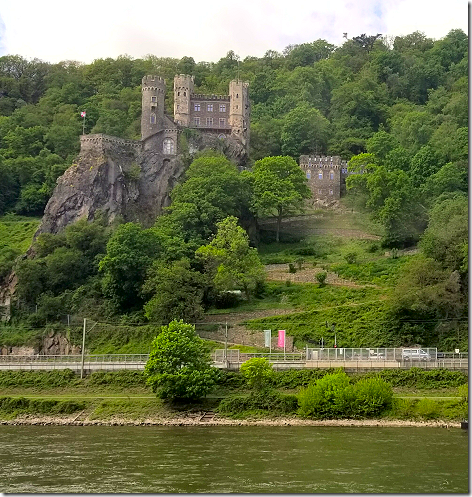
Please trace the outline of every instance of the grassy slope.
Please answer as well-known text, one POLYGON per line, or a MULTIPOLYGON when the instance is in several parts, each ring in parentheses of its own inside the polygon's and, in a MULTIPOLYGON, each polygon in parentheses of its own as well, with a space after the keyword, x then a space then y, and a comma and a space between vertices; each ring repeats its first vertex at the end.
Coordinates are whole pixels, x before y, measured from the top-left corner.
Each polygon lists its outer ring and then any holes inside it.
POLYGON ((32 218, 21 216, 7 215, 0 217, 0 278, 5 277, 10 271, 13 266, 14 260, 20 255, 25 253, 31 244, 33 236, 38 227, 40 222, 40 218, 32 218))
POLYGON ((33 235, 38 227, 41 220, 40 218, 20 216, 11 215, 8 215, 0 217, 0 248, 7 247, 24 254, 31 244, 33 235))

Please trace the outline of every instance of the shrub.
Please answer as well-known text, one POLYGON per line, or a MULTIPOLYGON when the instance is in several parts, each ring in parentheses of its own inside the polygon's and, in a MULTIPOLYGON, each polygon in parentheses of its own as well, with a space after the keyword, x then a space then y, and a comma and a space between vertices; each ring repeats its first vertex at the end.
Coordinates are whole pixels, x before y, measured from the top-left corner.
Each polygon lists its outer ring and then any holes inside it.
POLYGON ((293 263, 289 263, 288 265, 289 267, 288 272, 291 273, 296 273, 297 270, 294 264, 293 263))
POLYGON ((466 383, 464 384, 459 386, 458 389, 458 394, 461 398, 461 402, 466 403, 468 403, 468 383, 466 383))
POLYGON ((316 274, 316 278, 319 283, 320 288, 321 287, 325 285, 325 281, 327 277, 327 273, 325 272, 320 272, 316 274))
POLYGON ((355 264, 357 260, 357 253, 355 252, 349 252, 344 255, 344 258, 348 264, 355 264))
POLYGON ((272 367, 267 358, 252 358, 243 363, 240 368, 241 373, 246 380, 248 387, 261 391, 267 389, 274 374, 272 367))
POLYGON ((301 390, 298 397, 299 401, 299 413, 302 417, 325 418, 334 418, 344 414, 345 408, 344 402, 346 397, 339 394, 349 385, 349 377, 344 373, 336 373, 327 375, 320 379, 315 384, 311 384, 306 388, 301 390))
POLYGON ((438 404, 435 400, 428 398, 420 399, 416 405, 416 411, 419 416, 424 419, 434 419, 438 417, 439 412, 439 408, 438 404))
POLYGON ((380 378, 369 378, 358 381, 355 385, 353 391, 353 399, 354 403, 352 411, 354 415, 364 417, 370 417, 377 416, 390 407, 392 402, 393 396, 392 388, 387 382, 380 378))

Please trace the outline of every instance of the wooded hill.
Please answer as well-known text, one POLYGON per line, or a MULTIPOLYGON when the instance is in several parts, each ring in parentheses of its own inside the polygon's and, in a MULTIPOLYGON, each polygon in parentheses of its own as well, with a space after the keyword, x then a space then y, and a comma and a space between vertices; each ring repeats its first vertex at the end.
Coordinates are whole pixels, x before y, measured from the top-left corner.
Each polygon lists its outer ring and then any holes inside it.
MULTIPOLYGON (((55 64, 13 56, 0 57, 0 212, 40 216, 58 177, 76 158, 82 126, 80 111, 87 109, 86 131, 139 139, 142 76, 152 73, 163 75, 170 89, 175 73, 194 74, 197 93, 226 93, 229 81, 238 76, 250 82, 251 116, 251 161, 262 164, 267 156, 287 155, 298 161, 299 154, 326 153, 350 160, 351 170, 363 166, 369 173, 348 178, 348 196, 357 209, 369 213, 382 228, 382 246, 402 248, 420 242, 421 252, 397 281, 395 304, 384 313, 389 323, 407 317, 420 324, 395 327, 395 336, 378 337, 378 346, 399 342, 414 342, 419 335, 426 346, 447 338, 448 349, 454 344, 466 343, 468 224, 467 202, 468 170, 468 37, 460 30, 452 30, 444 39, 434 41, 417 32, 391 40, 376 36, 359 35, 336 47, 322 40, 287 47, 281 54, 270 50, 262 58, 248 57, 241 61, 232 51, 216 63, 196 62, 189 56, 180 60, 162 57, 99 59, 88 65, 70 61, 55 64)), ((254 297, 265 295, 259 268, 243 234, 227 216, 234 216, 243 224, 269 212, 262 202, 265 182, 249 171, 241 173, 223 158, 204 153, 189 169, 184 183, 173 190, 171 211, 157 220, 155 227, 145 230, 131 223, 105 228, 105 220, 71 226, 63 234, 39 237, 35 259, 18 262, 18 297, 27 309, 38 305, 39 312, 29 316, 19 313, 16 318, 40 327, 69 312, 79 314, 85 310, 107 317, 134 313, 132 320, 162 322, 175 317, 193 319, 220 297, 222 289, 241 288, 254 297), (238 258, 227 257, 226 266, 237 273, 215 274, 215 264, 227 240, 238 240, 238 258), (242 268, 254 270, 248 281, 240 265, 244 255, 250 263, 242 268), (220 228, 219 239, 211 243, 220 228)), ((9 253, 0 253, 1 277, 12 267, 15 254, 6 243, 9 253)), ((167 112, 172 113, 172 91, 166 95, 167 112)))

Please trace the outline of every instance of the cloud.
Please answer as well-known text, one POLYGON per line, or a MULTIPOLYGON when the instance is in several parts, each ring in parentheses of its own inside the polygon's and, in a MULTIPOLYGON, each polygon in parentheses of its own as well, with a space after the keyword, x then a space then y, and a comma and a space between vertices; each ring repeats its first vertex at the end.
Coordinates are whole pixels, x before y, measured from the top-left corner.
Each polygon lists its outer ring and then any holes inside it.
POLYGON ((343 44, 343 33, 347 32, 349 37, 365 34, 404 35, 418 30, 435 39, 445 36, 450 29, 459 28, 468 31, 468 3, 464 0, 452 0, 433 4, 428 0, 333 0, 327 2, 304 0, 241 0, 237 3, 229 3, 218 0, 182 0, 178 2, 127 3, 108 0, 82 0, 80 4, 55 0, 24 0, 20 2, 5 2, 1 9, 5 28, 4 32, 0 29, 0 36, 7 53, 54 62, 62 60, 77 60, 88 63, 97 58, 114 57, 125 53, 135 58, 142 57, 149 53, 164 57, 192 56, 196 61, 215 61, 224 56, 229 50, 233 50, 243 58, 248 55, 261 56, 268 50, 282 51, 287 45, 312 41, 322 38, 336 45, 343 44))

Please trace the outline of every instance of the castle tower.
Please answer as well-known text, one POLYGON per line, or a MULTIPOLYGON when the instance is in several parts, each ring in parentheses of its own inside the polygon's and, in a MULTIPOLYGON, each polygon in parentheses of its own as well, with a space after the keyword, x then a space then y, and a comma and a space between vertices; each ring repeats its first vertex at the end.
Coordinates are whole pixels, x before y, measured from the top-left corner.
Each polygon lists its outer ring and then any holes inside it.
POLYGON ((182 126, 187 127, 190 125, 190 97, 194 90, 194 76, 180 74, 174 77, 174 121, 182 126))
POLYGON ((166 87, 164 79, 161 76, 149 75, 142 78, 142 106, 141 129, 141 139, 143 140, 159 131, 163 127, 164 109, 164 103, 166 87))
POLYGON ((230 109, 229 123, 232 129, 231 133, 237 137, 246 148, 249 144, 250 105, 248 91, 249 83, 238 80, 231 81, 229 85, 230 109))

